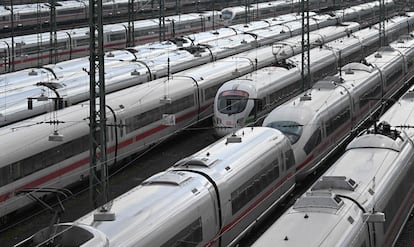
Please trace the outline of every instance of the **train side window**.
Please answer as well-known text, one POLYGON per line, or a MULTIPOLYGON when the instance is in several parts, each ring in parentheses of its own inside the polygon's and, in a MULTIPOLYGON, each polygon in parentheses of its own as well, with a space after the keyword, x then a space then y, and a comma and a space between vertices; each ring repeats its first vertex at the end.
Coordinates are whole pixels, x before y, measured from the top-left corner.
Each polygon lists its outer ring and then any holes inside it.
POLYGON ((289 149, 289 150, 285 152, 284 157, 286 166, 286 170, 287 170, 294 166, 295 164, 295 160, 294 155, 292 149, 289 149))
POLYGON ((122 33, 115 33, 110 35, 110 40, 112 41, 125 40, 126 38, 126 33, 124 32, 122 33))
POLYGON ((1 186, 5 185, 9 183, 14 179, 12 175, 12 171, 10 170, 11 166, 9 166, 11 165, 0 168, 0 186, 1 186))
POLYGON ((206 101, 210 99, 214 98, 218 90, 221 85, 219 84, 217 85, 215 85, 211 87, 205 89, 204 91, 205 99, 206 101))
POLYGON ((309 139, 307 143, 304 146, 304 150, 307 155, 315 148, 320 144, 322 139, 321 136, 321 130, 319 127, 312 135, 309 139))
POLYGON ((174 236, 163 244, 162 243, 161 247, 193 247, 197 246, 201 243, 203 239, 203 235, 201 217, 200 217, 187 226, 174 236))
POLYGON ((231 192, 231 198, 232 212, 233 216, 236 213, 256 197, 260 193, 265 190, 267 186, 278 179, 280 175, 280 171, 279 162, 277 158, 272 162, 270 163, 257 173, 253 175, 250 179, 240 186, 235 190, 231 192))
POLYGON ((388 87, 393 84, 399 79, 402 74, 402 69, 400 66, 400 68, 393 73, 393 74, 388 77, 387 78, 385 83, 386 85, 386 87, 388 87))

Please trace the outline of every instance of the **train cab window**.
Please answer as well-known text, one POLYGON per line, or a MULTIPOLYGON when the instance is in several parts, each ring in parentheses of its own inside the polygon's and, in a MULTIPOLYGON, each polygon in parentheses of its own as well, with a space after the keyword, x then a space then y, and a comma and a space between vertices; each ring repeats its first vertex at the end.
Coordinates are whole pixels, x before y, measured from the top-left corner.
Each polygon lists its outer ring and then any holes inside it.
POLYGON ((232 13, 233 12, 224 10, 223 12, 222 10, 222 16, 223 20, 230 20, 232 17, 232 13))
POLYGON ((221 93, 218 97, 218 109, 221 113, 230 115, 242 112, 246 107, 248 101, 249 95, 247 92, 239 90, 228 90, 230 91, 225 91, 221 93))
POLYGON ((270 127, 279 130, 288 137, 291 143, 292 144, 296 143, 300 138, 302 134, 303 130, 303 126, 300 124, 296 122, 292 121, 277 121, 270 123, 265 127, 270 127))
POLYGON ((197 246, 202 242, 203 238, 202 224, 201 217, 200 217, 187 226, 174 236, 163 244, 162 243, 161 247, 193 247, 197 246))

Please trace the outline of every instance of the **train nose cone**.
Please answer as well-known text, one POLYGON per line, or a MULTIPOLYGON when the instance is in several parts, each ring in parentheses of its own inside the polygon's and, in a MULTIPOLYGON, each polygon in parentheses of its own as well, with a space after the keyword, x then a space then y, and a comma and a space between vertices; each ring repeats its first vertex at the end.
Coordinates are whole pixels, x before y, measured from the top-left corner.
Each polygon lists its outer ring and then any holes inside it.
POLYGON ((218 126, 216 126, 215 129, 215 135, 218 137, 223 137, 234 132, 235 130, 236 132, 236 129, 232 127, 218 126))

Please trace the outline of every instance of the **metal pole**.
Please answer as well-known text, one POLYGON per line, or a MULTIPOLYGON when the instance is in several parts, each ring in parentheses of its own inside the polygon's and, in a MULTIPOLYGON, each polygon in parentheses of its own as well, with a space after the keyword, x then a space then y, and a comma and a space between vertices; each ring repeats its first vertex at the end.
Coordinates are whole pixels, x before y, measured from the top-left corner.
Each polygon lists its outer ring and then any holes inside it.
POLYGON ((93 208, 94 208, 108 201, 107 190, 107 176, 108 171, 106 150, 106 114, 104 66, 103 35, 102 1, 103 0, 89 0, 89 10, 90 16, 89 20, 90 34, 90 69, 89 73, 90 79, 90 132, 89 136, 90 144, 90 188, 89 188, 91 204, 93 208), (98 159, 101 172, 100 180, 97 176, 98 159), (99 97, 99 111, 96 110, 96 98, 99 97), (100 192, 103 201, 99 203, 98 193, 100 192), (98 81, 96 81, 96 72, 97 68, 99 72, 98 81), (97 189, 99 184, 100 190, 97 189))
POLYGON ((11 38, 12 42, 11 51, 11 70, 12 72, 15 71, 15 48, 14 35, 15 37, 14 30, 14 9, 13 0, 11 0, 11 38))
POLYGON ((301 0, 301 4, 302 24, 302 31, 301 35, 302 39, 301 41, 302 51, 301 55, 302 59, 301 68, 302 90, 304 91, 310 87, 310 52, 309 45, 310 47, 309 40, 310 40, 309 33, 309 3, 308 1, 304 0, 301 0), (305 68, 307 72, 307 77, 305 74, 305 68))
POLYGON ((50 40, 49 45, 50 43, 49 59, 49 63, 55 63, 57 58, 56 49, 57 40, 56 25, 56 0, 49 0, 50 4, 50 23, 49 21, 50 27, 50 40))
POLYGON ((165 15, 164 8, 165 10, 164 4, 164 0, 159 0, 159 32, 159 40, 160 42, 164 40, 165 40, 165 15))

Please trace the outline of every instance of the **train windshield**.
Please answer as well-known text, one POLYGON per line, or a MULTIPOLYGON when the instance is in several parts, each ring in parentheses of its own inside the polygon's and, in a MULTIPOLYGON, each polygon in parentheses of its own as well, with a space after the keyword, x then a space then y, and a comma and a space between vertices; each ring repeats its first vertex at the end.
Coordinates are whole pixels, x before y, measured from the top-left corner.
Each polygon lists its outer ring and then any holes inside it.
POLYGON ((276 121, 268 124, 267 127, 269 127, 274 128, 279 130, 288 137, 292 145, 298 141, 302 134, 303 128, 303 126, 293 121, 276 121))
POLYGON ((228 20, 232 19, 232 11, 228 10, 223 10, 222 12, 222 16, 223 20, 228 20))
POLYGON ((246 107, 248 101, 249 95, 247 92, 239 90, 228 90, 230 91, 225 91, 220 94, 218 98, 218 111, 221 113, 230 115, 242 112, 246 107))

